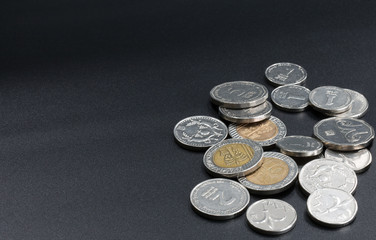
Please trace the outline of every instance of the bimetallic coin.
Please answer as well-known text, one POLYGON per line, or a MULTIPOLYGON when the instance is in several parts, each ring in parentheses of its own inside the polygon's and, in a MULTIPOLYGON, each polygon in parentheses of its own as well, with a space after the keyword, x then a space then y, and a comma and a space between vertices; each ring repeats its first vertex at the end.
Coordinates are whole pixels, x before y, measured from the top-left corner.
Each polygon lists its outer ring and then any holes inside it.
POLYGON ((202 216, 213 219, 219 220, 223 220, 233 218, 241 214, 248 205, 250 200, 250 196, 247 190, 240 184, 232 180, 218 178, 214 179, 210 179, 202 182, 193 188, 190 195, 190 200, 194 210, 202 216))
POLYGON ((357 202, 353 196, 349 193, 345 191, 337 189, 325 188, 323 189, 319 189, 315 191, 308 197, 307 202, 307 207, 309 215, 311 216, 313 220, 323 225, 330 227, 339 227, 344 226, 352 222, 355 218, 358 208, 357 202))
POLYGON ((291 205, 286 202, 276 199, 263 199, 254 203, 247 209, 246 216, 249 223, 252 229, 261 233, 265 234, 276 235, 285 233, 289 231, 294 227, 297 220, 297 214, 295 210, 291 205))
POLYGON ((285 63, 277 63, 270 66, 266 69, 265 74, 266 78, 270 81, 270 83, 276 86, 278 86, 290 84, 295 84, 302 85, 305 81, 307 77, 307 73, 304 68, 296 64, 292 63, 288 63, 284 62, 285 63))
POLYGON ((298 112, 302 111, 309 106, 309 96, 310 90, 302 86, 296 85, 284 85, 286 86, 281 86, 273 90, 271 94, 271 98, 275 105, 279 108, 286 111, 294 112, 298 112))
POLYGON ((349 93, 345 90, 341 88, 333 86, 323 86, 314 89, 310 92, 309 96, 309 100, 313 107, 317 110, 326 113, 334 113, 332 114, 342 113, 350 109, 351 101, 351 97, 349 93))
POLYGON ((350 94, 352 101, 349 109, 345 112, 339 114, 325 113, 330 116, 353 118, 360 118, 364 116, 367 110, 369 105, 367 100, 364 95, 358 92, 348 89, 343 89, 346 91, 350 94))
POLYGON ((241 124, 229 124, 229 133, 232 138, 241 139, 249 139, 254 141, 260 144, 264 148, 268 148, 272 146, 279 140, 286 136, 287 130, 285 124, 279 119, 273 116, 268 119, 257 123, 241 124))
POLYGON ((219 107, 219 113, 222 118, 228 121, 235 123, 250 123, 259 122, 268 118, 271 116, 272 106, 270 102, 266 101, 264 103, 257 106, 256 107, 240 109, 232 109, 221 107, 219 107))
POLYGON ((221 142, 213 146, 207 150, 203 158, 203 162, 209 173, 215 176, 232 177, 244 176, 254 171, 259 168, 262 163, 262 157, 263 151, 262 147, 258 144, 250 140, 246 139, 229 139, 221 142))
POLYGON ((238 181, 248 189, 252 193, 263 195, 269 195, 279 193, 287 189, 292 186, 295 182, 296 178, 298 174, 298 167, 295 161, 291 158, 283 154, 275 152, 263 152, 263 162, 260 168, 255 171, 247 176, 238 178, 238 181))
POLYGON ((224 123, 217 119, 212 117, 206 116, 193 116, 184 119, 177 123, 174 128, 174 135, 177 142, 183 147, 194 150, 204 150, 215 144, 220 142, 226 138, 228 133, 227 127, 224 123))
POLYGON ((328 149, 325 152, 325 158, 339 162, 341 162, 353 170, 357 173, 359 173, 363 172, 368 169, 372 161, 372 157, 371 152, 367 149, 362 149, 357 151, 351 152, 345 152, 335 151, 328 149))
POLYGON ((280 150, 283 153, 289 156, 296 157, 310 157, 319 155, 323 150, 323 145, 321 142, 314 138, 306 136, 289 136, 283 138, 276 143, 276 145, 280 150))
POLYGON ((314 127, 314 135, 323 142, 326 147, 330 149, 342 151, 352 151, 361 149, 367 147, 373 140, 375 135, 373 127, 369 125, 369 124, 362 120, 351 118, 329 118, 319 121, 314 127))
POLYGON ((215 86, 210 92, 211 99, 214 104, 224 107, 229 108, 245 108, 254 107, 261 104, 267 100, 268 96, 268 91, 265 86, 257 83, 244 81, 236 81, 234 82, 228 82, 215 86))
POLYGON ((302 167, 299 174, 299 182, 302 188, 306 193, 310 194, 318 189, 327 188, 334 188, 343 190, 352 194, 355 190, 357 185, 357 177, 354 171, 346 166, 345 164, 324 158, 325 159, 321 159, 313 160, 302 167))

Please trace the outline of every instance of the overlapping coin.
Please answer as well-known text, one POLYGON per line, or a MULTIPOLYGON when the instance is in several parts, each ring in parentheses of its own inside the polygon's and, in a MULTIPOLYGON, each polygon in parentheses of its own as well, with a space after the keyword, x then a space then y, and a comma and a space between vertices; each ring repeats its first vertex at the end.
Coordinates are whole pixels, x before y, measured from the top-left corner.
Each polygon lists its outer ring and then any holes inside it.
POLYGON ((315 109, 324 113, 333 114, 337 114, 342 113, 350 109, 352 99, 350 94, 344 89, 339 87, 333 86, 322 86, 312 90, 309 95, 309 100, 311 104, 315 109))
POLYGON ((222 118, 228 121, 235 123, 250 123, 259 122, 268 118, 271 116, 272 106, 270 102, 266 101, 265 102, 255 107, 249 108, 237 109, 233 109, 221 107, 219 107, 219 113, 222 118))
POLYGON ((306 136, 300 136, 294 135, 292 136, 284 137, 283 139, 279 140, 276 144, 278 148, 279 148, 281 152, 289 156, 296 157, 310 157, 320 155, 323 149, 323 145, 321 142, 314 138, 306 136))
POLYGON ((347 152, 335 151, 328 149, 326 149, 325 154, 325 158, 339 162, 343 163, 347 166, 352 169, 357 173, 359 173, 363 172, 368 169, 372 161, 372 156, 371 152, 367 149, 363 149, 355 151, 347 152))
POLYGON ((369 105, 367 100, 365 96, 362 94, 356 91, 348 89, 343 89, 346 91, 350 94, 351 98, 351 102, 349 110, 339 114, 327 112, 326 115, 338 117, 342 117, 349 118, 349 117, 354 118, 360 118, 364 116, 368 109, 369 105))

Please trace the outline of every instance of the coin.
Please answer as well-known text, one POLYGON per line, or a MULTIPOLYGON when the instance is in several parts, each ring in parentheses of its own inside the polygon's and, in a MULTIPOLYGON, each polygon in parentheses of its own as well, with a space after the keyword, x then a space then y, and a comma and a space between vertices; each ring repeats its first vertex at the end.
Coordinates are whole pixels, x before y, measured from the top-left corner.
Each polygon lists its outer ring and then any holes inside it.
POLYGON ((270 81, 271 84, 278 86, 290 84, 298 84, 300 85, 304 83, 307 77, 307 73, 305 69, 297 64, 284 62, 282 63, 276 63, 270 66, 266 69, 265 74, 266 78, 270 81))
POLYGON ((371 152, 367 149, 363 149, 356 151, 352 152, 348 152, 332 151, 334 150, 327 149, 325 152, 325 158, 333 160, 344 163, 347 166, 353 170, 357 173, 360 173, 365 171, 370 165, 372 161, 372 157, 371 152))
POLYGON ((280 150, 283 153, 289 156, 298 157, 308 157, 315 156, 319 155, 322 151, 323 149, 323 145, 321 142, 314 138, 306 136, 294 136, 296 135, 292 136, 285 137, 280 140, 276 143, 276 145, 280 150))
POLYGON ((204 150, 217 143, 222 141, 227 137, 228 131, 227 127, 224 123, 217 119, 212 117, 206 116, 193 116, 184 119, 177 123, 174 128, 174 135, 177 142, 183 147, 194 150, 204 150))
POLYGON ((232 138, 241 139, 249 139, 254 141, 260 144, 263 148, 268 148, 272 146, 279 140, 286 136, 287 130, 285 124, 279 119, 273 116, 268 119, 257 123, 241 124, 229 124, 229 133, 232 138))
POLYGON ((286 86, 281 86, 273 90, 271 94, 271 98, 275 105, 281 109, 284 110, 293 112, 297 112, 302 111, 309 106, 309 96, 310 90, 302 86, 296 85, 284 85, 286 86))
POLYGON ((322 86, 312 90, 309 95, 309 100, 313 107, 317 110, 326 113, 330 113, 334 114, 338 113, 342 113, 349 110, 351 102, 351 97, 349 93, 345 90, 341 88, 333 86, 322 86))
POLYGON ((257 83, 244 81, 236 81, 232 82, 228 82, 215 86, 210 92, 211 99, 214 104, 224 107, 229 108, 234 108, 236 109, 241 108, 245 108, 254 107, 261 104, 267 100, 268 96, 268 91, 265 86, 257 83))
POLYGON ((275 152, 263 152, 263 162, 260 168, 255 171, 247 176, 238 178, 238 181, 244 186, 252 193, 263 195, 267 195, 279 193, 287 189, 292 186, 295 182, 296 178, 298 174, 298 167, 295 161, 291 158, 283 154, 275 152))
POLYGON ((349 193, 345 191, 337 189, 323 188, 325 189, 318 189, 309 196, 307 200, 307 207, 309 215, 311 216, 313 220, 323 225, 331 227, 339 227, 344 226, 352 222, 355 218, 358 208, 357 202, 353 196, 349 193))
POLYGON ((289 231, 295 226, 297 219, 297 214, 294 208, 289 204, 281 200, 275 199, 263 199, 254 203, 247 209, 246 216, 249 223, 252 229, 261 233, 273 235, 281 234, 285 233, 289 231))
POLYGON ((299 182, 302 188, 306 193, 310 194, 318 189, 327 188, 334 188, 343 190, 352 193, 355 191, 357 184, 357 177, 354 171, 346 166, 345 164, 328 159, 321 159, 313 160, 302 167, 299 174, 299 182))
POLYGON ((246 139, 228 139, 216 144, 207 150, 203 158, 203 162, 209 173, 215 176, 233 177, 244 176, 256 170, 262 163, 262 157, 263 151, 262 147, 258 144, 250 140, 246 139))
POLYGON ((362 120, 351 118, 337 118, 333 117, 335 118, 330 118, 319 121, 314 127, 314 135, 323 142, 326 147, 334 150, 345 151, 352 151, 364 148, 368 146, 372 141, 375 135, 373 127, 366 122, 362 120))
POLYGON ((233 180, 218 178, 203 181, 194 187, 190 194, 190 199, 193 209, 200 215, 209 218, 219 220, 223 220, 233 218, 241 214, 245 209, 248 205, 250 200, 250 196, 247 190, 240 184, 233 180))
POLYGON ((352 101, 349 109, 345 112, 339 114, 335 114, 327 113, 326 114, 330 116, 343 117, 360 118, 365 115, 369 105, 367 100, 364 95, 360 93, 353 90, 347 89, 343 89, 345 90, 350 94, 352 101))
POLYGON ((257 106, 256 107, 240 109, 232 109, 221 107, 219 107, 219 113, 222 118, 228 121, 236 123, 248 123, 259 122, 266 119, 270 117, 272 109, 272 106, 270 102, 266 101, 264 103, 257 106))

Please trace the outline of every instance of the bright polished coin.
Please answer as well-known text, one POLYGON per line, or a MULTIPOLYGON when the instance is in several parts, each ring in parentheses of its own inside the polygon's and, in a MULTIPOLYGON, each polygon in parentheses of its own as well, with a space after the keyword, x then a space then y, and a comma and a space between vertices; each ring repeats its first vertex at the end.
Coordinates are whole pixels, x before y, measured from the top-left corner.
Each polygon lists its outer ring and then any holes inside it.
POLYGON ((326 149, 325 154, 325 158, 344 163, 347 166, 352 169, 357 173, 359 173, 363 172, 368 169, 372 161, 372 156, 371 152, 367 149, 363 149, 355 151, 349 152, 345 152, 335 151, 328 149, 326 149))

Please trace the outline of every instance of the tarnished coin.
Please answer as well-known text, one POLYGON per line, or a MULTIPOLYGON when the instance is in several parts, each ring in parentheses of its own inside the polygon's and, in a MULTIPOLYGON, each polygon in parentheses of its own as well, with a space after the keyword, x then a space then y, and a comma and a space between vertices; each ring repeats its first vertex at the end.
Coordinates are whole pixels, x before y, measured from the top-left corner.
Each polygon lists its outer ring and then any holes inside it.
POLYGON ((273 90, 271 94, 271 98, 275 105, 281 109, 285 110, 286 111, 297 112, 302 111, 309 106, 309 96, 310 90, 302 86, 296 85, 284 85, 286 86, 281 86, 273 90))
POLYGON ((307 202, 307 207, 309 215, 311 216, 313 220, 323 225, 330 227, 339 227, 344 226, 350 223, 354 220, 357 213, 358 207, 357 202, 353 196, 349 193, 345 191, 337 189, 326 188, 322 189, 319 189, 315 191, 308 197, 307 202))
POLYGON ((227 127, 224 123, 217 119, 212 117, 206 116, 193 116, 184 119, 177 123, 174 128, 174 135, 177 142, 183 147, 194 150, 204 150, 215 144, 220 142, 226 138, 228 133, 227 127))
POLYGON ((296 64, 292 63, 288 63, 284 62, 285 63, 277 63, 270 66, 266 69, 265 74, 266 78, 270 81, 271 84, 278 86, 290 84, 295 84, 302 85, 305 81, 307 77, 307 73, 304 68, 296 64))
POLYGON ((252 173, 244 177, 238 178, 238 181, 248 189, 252 193, 263 195, 269 195, 279 193, 287 189, 292 186, 295 182, 296 178, 298 174, 298 167, 295 161, 291 158, 283 154, 275 152, 264 152, 263 155, 262 166, 252 173))
POLYGON ((306 136, 294 136, 296 135, 292 136, 285 137, 280 140, 276 143, 277 147, 279 148, 281 152, 289 156, 296 157, 310 157, 319 155, 323 150, 323 145, 321 142, 314 138, 306 136))
POLYGON ((309 96, 309 100, 313 107, 317 110, 326 113, 331 113, 333 114, 342 113, 350 109, 351 101, 351 97, 349 93, 345 90, 341 88, 333 86, 323 86, 314 89, 310 92, 309 96))
POLYGON ((203 162, 209 173, 215 176, 233 177, 244 176, 251 173, 261 166, 262 162, 262 157, 263 151, 262 147, 258 144, 250 140, 246 139, 229 139, 221 142, 213 146, 207 150, 203 158, 203 162))
POLYGON ((316 159, 318 160, 313 160, 302 167, 299 174, 299 182, 302 188, 306 193, 310 194, 318 189, 327 188, 334 188, 343 190, 352 194, 355 190, 357 185, 357 177, 354 171, 345 165, 345 164, 328 159, 316 159))
POLYGON ((271 147, 279 140, 286 136, 287 130, 285 124, 279 119, 273 116, 268 119, 257 123, 243 124, 229 124, 229 133, 232 138, 241 139, 249 139, 254 141, 258 143, 265 148, 271 147))
POLYGON ((371 152, 367 149, 363 149, 356 151, 351 152, 347 152, 333 151, 334 150, 327 149, 325 152, 325 158, 333 160, 344 163, 347 166, 353 170, 357 173, 360 173, 366 170, 370 165, 372 161, 372 157, 371 152))
POLYGON ((294 208, 288 203, 281 200, 275 199, 263 199, 254 203, 247 209, 246 216, 249 224, 254 230, 264 234, 276 235, 285 233, 289 231, 294 227, 297 220, 297 214, 294 208))
POLYGON ((240 184, 233 180, 219 178, 211 179, 202 182, 193 188, 190 195, 190 200, 194 210, 202 216, 213 219, 219 220, 223 220, 233 218, 241 214, 245 209, 248 205, 250 200, 250 196, 247 190, 240 184))
POLYGON ((373 127, 366 122, 362 120, 351 118, 330 118, 319 121, 314 127, 314 135, 323 142, 326 147, 334 150, 345 151, 352 151, 361 149, 367 147, 373 140, 375 135, 373 127))
POLYGON ((259 122, 266 119, 270 117, 272 109, 272 106, 270 102, 266 101, 264 103, 252 108, 234 109, 219 107, 219 113, 222 118, 228 121, 235 123, 250 123, 259 122))
POLYGON ((367 110, 369 105, 367 100, 364 95, 356 91, 348 89, 343 89, 345 90, 350 94, 352 101, 349 109, 345 112, 339 114, 325 113, 330 116, 343 117, 360 118, 364 116, 367 110))
POLYGON ((265 86, 257 83, 244 81, 235 81, 233 82, 228 82, 215 86, 210 92, 211 99, 214 104, 224 107, 229 108, 245 108, 254 107, 261 104, 267 100, 268 96, 268 91, 265 86))

